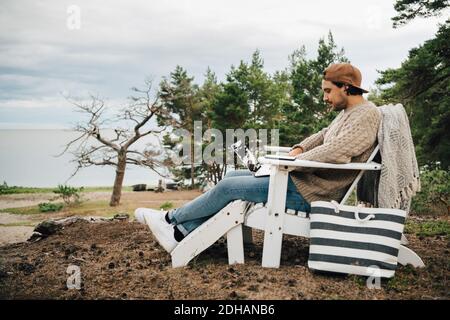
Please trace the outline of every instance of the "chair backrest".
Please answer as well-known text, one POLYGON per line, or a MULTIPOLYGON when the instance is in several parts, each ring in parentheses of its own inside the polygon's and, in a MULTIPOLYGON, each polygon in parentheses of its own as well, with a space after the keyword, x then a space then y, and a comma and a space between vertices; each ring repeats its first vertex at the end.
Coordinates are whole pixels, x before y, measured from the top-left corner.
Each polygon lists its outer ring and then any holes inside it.
POLYGON ((401 104, 389 104, 379 107, 382 118, 378 134, 378 141, 380 148, 380 154, 378 159, 382 166, 380 172, 366 172, 357 187, 358 200, 368 202, 377 207, 394 208, 398 208, 409 211, 411 199, 415 192, 420 190, 419 171, 407 113, 401 104))

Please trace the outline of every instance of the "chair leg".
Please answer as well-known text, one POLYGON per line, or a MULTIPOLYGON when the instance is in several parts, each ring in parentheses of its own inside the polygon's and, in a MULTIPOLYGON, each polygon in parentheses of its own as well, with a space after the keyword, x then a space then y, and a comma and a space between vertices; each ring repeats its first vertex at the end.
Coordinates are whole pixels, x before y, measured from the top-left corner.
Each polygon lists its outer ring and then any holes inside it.
POLYGON ((419 268, 425 267, 425 265, 421 258, 412 250, 402 245, 400 245, 398 257, 398 263, 405 265, 410 264, 414 267, 419 268))
POLYGON ((270 180, 267 206, 269 214, 267 218, 264 236, 262 263, 262 267, 274 268, 278 268, 280 264, 283 234, 283 226, 285 211, 286 192, 288 180, 288 172, 275 167, 271 173, 270 180))
POLYGON ((227 247, 229 264, 244 263, 244 257, 243 234, 243 227, 241 223, 227 232, 227 247))

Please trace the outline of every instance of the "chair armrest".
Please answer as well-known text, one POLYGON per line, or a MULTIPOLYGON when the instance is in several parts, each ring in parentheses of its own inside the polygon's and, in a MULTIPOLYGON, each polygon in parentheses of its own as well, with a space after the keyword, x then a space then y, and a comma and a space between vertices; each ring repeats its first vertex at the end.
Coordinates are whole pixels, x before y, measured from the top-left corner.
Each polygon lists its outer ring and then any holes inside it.
POLYGON ((375 162, 365 163, 357 163, 337 164, 320 162, 305 160, 293 160, 295 161, 285 160, 270 159, 263 157, 258 158, 259 163, 268 165, 279 166, 284 166, 289 167, 292 171, 297 167, 325 168, 332 169, 360 170, 381 170, 381 165, 375 162))
POLYGON ((267 152, 273 152, 288 153, 292 150, 291 149, 290 147, 270 146, 264 146, 264 150, 267 152))

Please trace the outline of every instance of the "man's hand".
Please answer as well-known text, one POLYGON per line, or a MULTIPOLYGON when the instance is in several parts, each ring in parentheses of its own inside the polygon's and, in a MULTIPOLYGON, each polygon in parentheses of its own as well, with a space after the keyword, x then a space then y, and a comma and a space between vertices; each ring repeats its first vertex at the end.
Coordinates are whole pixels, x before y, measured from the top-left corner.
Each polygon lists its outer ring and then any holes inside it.
POLYGON ((290 151, 288 155, 290 156, 294 156, 294 157, 302 153, 303 151, 304 150, 300 147, 296 147, 296 148, 290 151))

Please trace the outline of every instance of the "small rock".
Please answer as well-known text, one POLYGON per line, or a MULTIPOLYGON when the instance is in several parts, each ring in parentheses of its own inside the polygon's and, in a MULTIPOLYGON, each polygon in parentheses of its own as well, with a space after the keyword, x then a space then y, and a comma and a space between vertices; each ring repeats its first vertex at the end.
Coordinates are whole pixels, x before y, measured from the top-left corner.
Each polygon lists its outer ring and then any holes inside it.
POLYGON ((35 271, 35 266, 26 262, 22 262, 17 265, 17 268, 19 271, 23 271, 27 276, 35 271))
POLYGON ((41 240, 46 237, 46 236, 38 232, 32 232, 34 233, 30 236, 31 237, 26 240, 29 242, 36 242, 41 240))

